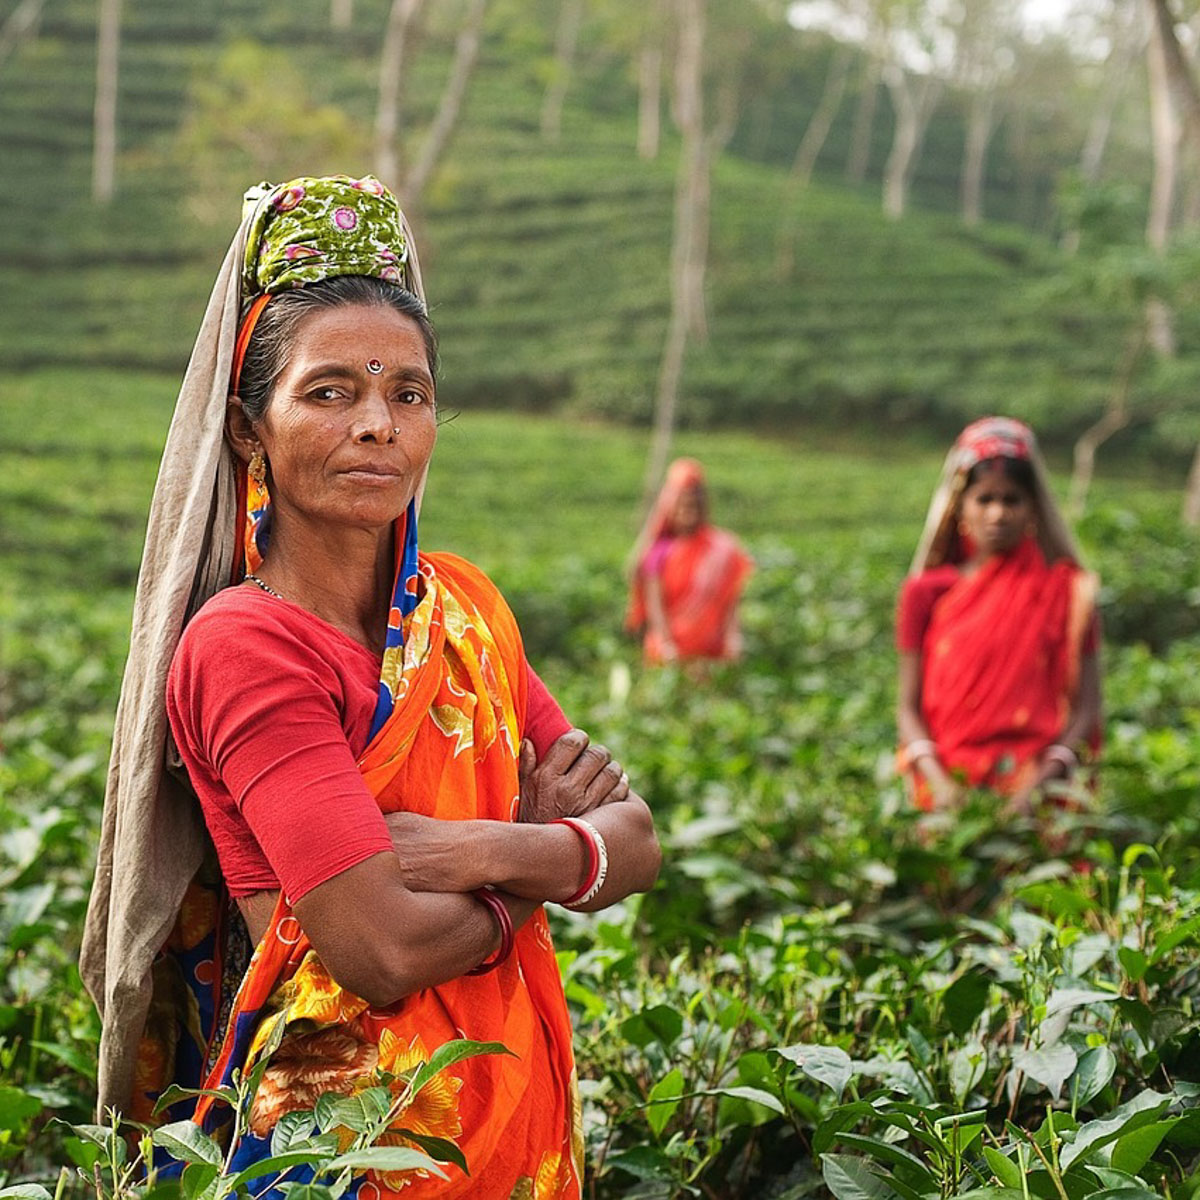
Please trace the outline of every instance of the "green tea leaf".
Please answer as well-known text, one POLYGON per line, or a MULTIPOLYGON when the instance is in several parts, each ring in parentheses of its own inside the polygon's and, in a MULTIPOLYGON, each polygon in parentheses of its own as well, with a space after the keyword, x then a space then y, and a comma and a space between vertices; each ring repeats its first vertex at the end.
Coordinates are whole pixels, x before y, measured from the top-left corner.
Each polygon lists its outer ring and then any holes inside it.
POLYGON ((19 1131, 23 1125, 41 1112, 43 1106, 41 1101, 19 1088, 8 1086, 0 1087, 0 1130, 19 1131))
POLYGON ((682 1073, 678 1068, 674 1068, 654 1084, 649 1093, 645 1110, 646 1119, 656 1137, 661 1136, 662 1131, 679 1106, 679 1098, 684 1092, 684 1082, 682 1073))
POLYGON ((1069 1093, 1074 1104, 1078 1106, 1086 1105, 1107 1086, 1113 1077, 1117 1064, 1116 1056, 1108 1045, 1090 1047, 1080 1055, 1078 1065, 1070 1081, 1071 1085, 1069 1093))
POLYGON ((886 1182, 871 1170, 866 1160, 858 1157, 845 1155, 823 1154, 821 1158, 823 1179, 836 1200, 890 1200, 898 1194, 886 1182))
POLYGON ((966 1034, 973 1026, 984 1010, 990 995, 991 980, 980 971, 968 971, 955 980, 943 993, 942 1002, 947 1022, 954 1033, 959 1036, 966 1034))
POLYGON ((276 1155, 271 1155, 249 1165, 235 1175, 230 1182, 230 1190, 235 1191, 252 1181, 266 1175, 287 1170, 299 1166, 317 1166, 327 1161, 328 1155, 312 1149, 302 1150, 296 1149, 276 1155))
POLYGON ((1013 1050, 1012 1061, 1014 1068, 1023 1072, 1031 1079, 1047 1088, 1056 1100, 1066 1080, 1077 1067, 1078 1057, 1071 1047, 1061 1044, 1034 1050, 1019 1047, 1013 1050))
POLYGON ((844 1133, 838 1139, 841 1144, 862 1152, 880 1162, 897 1169, 897 1173, 907 1182, 923 1191, 938 1191, 938 1180, 918 1157, 901 1147, 878 1138, 864 1135, 844 1133))
POLYGON ((659 1004, 644 1009, 625 1019, 620 1026, 621 1035, 633 1044, 642 1049, 655 1042, 668 1049, 682 1033, 684 1021, 678 1010, 665 1004, 659 1004))
POLYGON ((270 1148, 271 1155, 278 1155, 294 1149, 298 1149, 309 1140, 315 1130, 315 1117, 312 1110, 297 1110, 285 1114, 279 1119, 271 1133, 270 1148))
POLYGON ((1111 1163, 1112 1168, 1134 1175, 1138 1174, 1148 1160, 1152 1157, 1167 1134, 1178 1121, 1178 1117, 1143 1126, 1121 1136, 1113 1145, 1111 1163))
POLYGON ((1130 980, 1137 982, 1142 980, 1149 965, 1149 960, 1145 954, 1140 951, 1128 946, 1122 946, 1118 951, 1118 957, 1121 964, 1130 980))
POLYGON ((1024 1174, 1018 1164, 995 1148, 991 1147, 984 1147, 982 1151, 984 1158, 997 1180, 1006 1188, 1020 1190, 1024 1174))
POLYGON ((185 1167, 181 1177, 181 1190, 186 1200, 196 1200, 212 1185, 219 1175, 220 1169, 217 1165, 208 1163, 192 1163, 185 1167))
POLYGON ((218 1144, 189 1119, 164 1125, 153 1131, 151 1138, 153 1144, 160 1147, 177 1160, 189 1163, 207 1163, 219 1166, 224 1159, 218 1144))
POLYGON ((419 1093, 428 1082, 441 1071, 461 1061, 481 1055, 496 1054, 515 1056, 512 1051, 499 1042, 482 1042, 465 1039, 458 1039, 443 1044, 436 1049, 431 1056, 429 1062, 418 1068, 413 1077, 411 1083, 413 1094, 419 1093))
POLYGON ((398 1172, 423 1170, 445 1180, 450 1178, 433 1159, 423 1152, 412 1147, 390 1146, 373 1146, 362 1149, 351 1151, 332 1160, 328 1165, 328 1170, 337 1171, 347 1168, 357 1171, 368 1170, 379 1172, 398 1172))
POLYGON ((1075 1161, 1084 1161, 1094 1151, 1125 1134, 1156 1121, 1166 1109, 1171 1100, 1169 1096, 1146 1089, 1118 1108, 1108 1117, 1087 1122, 1076 1131, 1074 1141, 1064 1146, 1060 1153, 1060 1165, 1064 1171, 1075 1161))
POLYGON ((855 1064, 848 1054, 838 1047, 807 1044, 800 1043, 791 1046, 771 1048, 773 1052, 794 1063, 806 1076, 831 1088, 839 1099, 845 1088, 854 1074, 855 1064))
POLYGON ((449 1139, 416 1133, 409 1129, 397 1129, 396 1132, 414 1143, 436 1161, 451 1163, 469 1175, 468 1165, 464 1154, 457 1144, 449 1139))

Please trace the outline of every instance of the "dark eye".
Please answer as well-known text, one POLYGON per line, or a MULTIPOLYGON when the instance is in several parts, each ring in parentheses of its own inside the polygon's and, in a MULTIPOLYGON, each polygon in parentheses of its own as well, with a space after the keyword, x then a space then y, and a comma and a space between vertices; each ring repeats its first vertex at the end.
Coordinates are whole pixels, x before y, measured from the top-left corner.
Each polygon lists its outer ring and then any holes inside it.
POLYGON ((397 394, 396 398, 401 404, 410 405, 420 404, 424 402, 426 398, 423 392, 411 389, 406 389, 397 394))
POLYGON ((321 402, 331 402, 340 399, 342 395, 342 390, 333 385, 324 385, 313 389, 310 393, 310 397, 315 400, 321 402))

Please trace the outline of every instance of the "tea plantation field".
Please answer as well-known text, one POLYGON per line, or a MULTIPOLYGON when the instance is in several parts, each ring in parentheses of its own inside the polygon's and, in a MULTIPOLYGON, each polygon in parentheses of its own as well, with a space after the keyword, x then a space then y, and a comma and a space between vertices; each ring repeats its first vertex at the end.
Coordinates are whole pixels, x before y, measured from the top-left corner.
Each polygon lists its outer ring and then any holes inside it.
MULTIPOLYGON (((444 423, 423 514, 422 543, 467 554, 494 575, 521 619, 531 658, 573 719, 611 747, 655 810, 666 856, 661 882, 649 896, 597 917, 556 916, 562 966, 576 1023, 592 1196, 941 1197, 1191 1197, 1200 1149, 1200 852, 1200 576, 1195 545, 1175 527, 1178 480, 1101 478, 1080 535, 1104 582, 1106 743, 1101 786, 1082 811, 1053 817, 1055 855, 980 795, 948 829, 920 832, 893 772, 891 611, 940 465, 941 449, 915 436, 872 443, 688 433, 677 445, 709 466, 715 519, 741 534, 759 564, 744 605, 747 659, 699 686, 671 671, 646 672, 621 630, 624 558, 633 536, 646 439, 635 429, 469 410, 444 423)), ((52 1121, 90 1121, 97 1023, 73 966, 97 833, 106 757, 146 511, 176 383, 158 375, 95 370, 39 370, 7 379, 0 432, 0 1184, 55 1183, 60 1164, 92 1165, 96 1149, 52 1121)), ((82 1195, 84 1181, 64 1175, 64 1189, 82 1195)))

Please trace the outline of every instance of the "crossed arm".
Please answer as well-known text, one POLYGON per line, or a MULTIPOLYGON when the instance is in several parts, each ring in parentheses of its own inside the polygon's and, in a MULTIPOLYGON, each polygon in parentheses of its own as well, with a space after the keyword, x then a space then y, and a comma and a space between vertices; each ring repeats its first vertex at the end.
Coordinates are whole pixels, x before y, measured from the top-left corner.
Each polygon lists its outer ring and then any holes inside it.
POLYGON ((582 837, 567 825, 552 824, 559 816, 586 814, 608 846, 609 871, 605 883, 586 909, 601 909, 634 892, 649 889, 657 876, 660 854, 648 806, 629 787, 628 779, 604 748, 591 746, 582 730, 572 730, 556 741, 539 764, 527 743, 521 746, 521 821, 445 821, 402 812, 387 816, 396 852, 377 854, 320 885, 295 902, 296 915, 327 969, 341 985, 375 1005, 386 1006, 415 991, 462 975, 497 949, 499 938, 494 917, 469 892, 486 884, 496 888, 516 927, 522 926, 543 902, 566 899, 580 889, 589 868, 582 837))

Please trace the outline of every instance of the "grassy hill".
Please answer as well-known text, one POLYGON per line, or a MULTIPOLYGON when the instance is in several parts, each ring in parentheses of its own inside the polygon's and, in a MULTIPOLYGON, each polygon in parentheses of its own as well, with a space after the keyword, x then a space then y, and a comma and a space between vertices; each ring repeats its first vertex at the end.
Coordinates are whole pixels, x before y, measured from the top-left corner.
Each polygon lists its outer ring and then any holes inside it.
MULTIPOLYGON (((245 186, 257 180, 254 163, 237 148, 238 101, 224 115, 228 145, 213 133, 206 175, 179 140, 203 83, 229 69, 241 37, 266 45, 260 91, 285 90, 298 112, 335 113, 346 124, 339 169, 365 173, 384 0, 358 0, 353 31, 332 35, 324 0, 271 7, 240 0, 145 0, 125 15, 120 99, 122 149, 116 202, 99 210, 88 200, 95 7, 84 0, 47 0, 39 35, 0 68, 0 200, 9 216, 0 233, 11 291, 0 313, 0 362, 10 369, 125 367, 176 374, 181 370, 245 186)), ((709 287, 711 339, 690 352, 682 421, 770 429, 814 422, 873 431, 921 421, 941 435, 980 410, 1002 409, 1035 420, 1051 441, 1072 437, 1103 400, 1119 351, 1121 323, 1095 304, 1042 300, 1039 290, 1063 265, 1047 240, 1009 225, 967 233, 951 214, 923 210, 894 225, 880 217, 877 195, 843 187, 832 172, 798 198, 795 269, 781 279, 774 264, 785 171, 745 153, 727 154, 716 168, 709 287)), ((645 420, 650 412, 666 318, 675 145, 668 139, 657 162, 641 162, 633 152, 635 113, 632 87, 613 55, 584 53, 558 145, 541 140, 536 124, 553 22, 497 7, 460 130, 422 216, 423 257, 444 351, 443 401, 452 406, 497 406, 645 420)), ((428 120, 450 52, 450 31, 434 25, 427 34, 406 102, 414 126, 428 120)), ((330 165, 310 142, 311 121, 288 120, 285 102, 270 155, 275 178, 330 165)), ((929 181, 949 170, 948 126, 937 136, 929 181)), ((788 145, 807 115, 794 98, 780 109, 797 127, 774 135, 788 145)), ((2 0, 0 20, 16 5, 2 0)))

